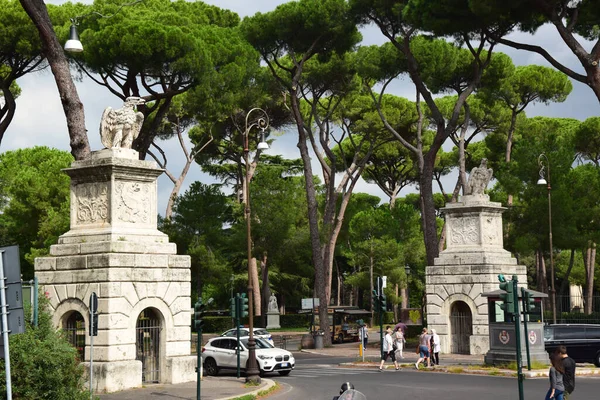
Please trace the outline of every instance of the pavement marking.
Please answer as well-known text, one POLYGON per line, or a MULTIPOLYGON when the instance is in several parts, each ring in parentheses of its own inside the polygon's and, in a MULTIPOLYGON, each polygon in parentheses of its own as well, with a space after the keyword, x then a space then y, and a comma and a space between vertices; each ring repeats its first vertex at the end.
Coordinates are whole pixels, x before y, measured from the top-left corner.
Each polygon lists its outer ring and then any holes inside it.
POLYGON ((351 369, 346 368, 324 369, 316 369, 312 368, 310 369, 296 369, 286 377, 281 377, 285 379, 290 378, 316 378, 326 376, 355 375, 373 374, 377 374, 380 372, 377 370, 351 369))

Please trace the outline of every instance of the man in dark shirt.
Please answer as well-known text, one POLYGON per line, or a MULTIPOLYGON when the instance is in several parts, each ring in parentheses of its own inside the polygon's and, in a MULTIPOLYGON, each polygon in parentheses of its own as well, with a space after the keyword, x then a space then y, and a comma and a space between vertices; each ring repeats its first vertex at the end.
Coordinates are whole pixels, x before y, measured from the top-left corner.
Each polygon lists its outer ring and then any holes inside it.
POLYGON ((565 370, 563 377, 563 381, 565 388, 565 399, 568 399, 569 395, 574 391, 575 387, 575 374, 576 364, 574 360, 568 356, 566 346, 560 346, 555 349, 555 354, 562 356, 563 366, 565 370))

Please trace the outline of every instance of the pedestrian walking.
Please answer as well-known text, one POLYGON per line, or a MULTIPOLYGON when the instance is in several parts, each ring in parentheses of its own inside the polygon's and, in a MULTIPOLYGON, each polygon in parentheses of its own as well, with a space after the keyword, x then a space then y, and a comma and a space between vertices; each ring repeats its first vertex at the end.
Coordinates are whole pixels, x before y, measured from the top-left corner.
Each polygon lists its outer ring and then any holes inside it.
POLYGON ((363 351, 366 351, 368 340, 368 327, 367 323, 364 323, 360 328, 359 334, 363 347, 363 351))
POLYGON ((378 371, 382 372, 383 366, 385 362, 389 357, 393 362, 396 370, 399 370, 399 367, 395 357, 395 345, 394 340, 392 337, 392 330, 390 326, 387 326, 385 335, 383 339, 383 346, 380 366, 378 371))
POLYGON ((403 354, 403 350, 405 342, 404 334, 401 328, 397 329, 396 329, 393 335, 393 338, 395 342, 396 346, 396 359, 404 359, 403 354))
POLYGON ((430 361, 430 356, 431 352, 430 345, 430 335, 428 335, 427 328, 423 328, 422 333, 419 337, 419 348, 418 346, 419 353, 419 357, 415 365, 415 367, 418 371, 420 363, 426 361, 428 369, 431 366, 430 361))
POLYGON ((549 374, 550 386, 546 395, 545 400, 549 400, 553 399, 558 400, 564 400, 564 393, 565 389, 563 380, 564 368, 563 364, 563 360, 561 356, 554 351, 550 356, 551 366, 549 370, 549 374))
POLYGON ((564 370, 563 377, 563 382, 565 389, 564 398, 568 399, 570 394, 574 391, 575 387, 575 377, 576 363, 572 358, 568 356, 567 352, 567 348, 564 346, 560 346, 555 349, 554 353, 561 358, 564 370))
POLYGON ((441 348, 440 342, 440 338, 435 329, 431 329, 431 341, 430 339, 432 353, 431 360, 434 365, 439 365, 439 355, 441 348))

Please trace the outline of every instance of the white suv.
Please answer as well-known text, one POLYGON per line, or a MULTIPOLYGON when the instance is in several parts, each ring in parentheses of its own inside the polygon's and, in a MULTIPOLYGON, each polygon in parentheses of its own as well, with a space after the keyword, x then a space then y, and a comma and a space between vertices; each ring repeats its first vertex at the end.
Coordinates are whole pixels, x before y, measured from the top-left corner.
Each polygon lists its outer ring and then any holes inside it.
MULTIPOLYGON (((220 369, 230 369, 235 370, 237 367, 237 339, 232 337, 218 337, 210 339, 202 349, 202 356, 205 373, 212 376, 217 375, 220 369)), ((295 368, 295 360, 293 356, 289 351, 273 347, 270 343, 262 339, 257 338, 255 351, 259 369, 261 375, 267 372, 277 372, 281 375, 287 375, 295 368)), ((248 337, 242 337, 240 340, 240 368, 245 371, 248 366, 248 337)))
MULTIPOLYGON (((262 328, 253 328, 253 334, 255 338, 260 338, 265 340, 269 342, 274 347, 274 342, 270 333, 266 329, 262 328)), ((237 337, 237 331, 236 327, 226 331, 219 336, 227 337, 237 337)), ((240 337, 244 337, 249 336, 249 328, 245 327, 240 327, 240 337)))

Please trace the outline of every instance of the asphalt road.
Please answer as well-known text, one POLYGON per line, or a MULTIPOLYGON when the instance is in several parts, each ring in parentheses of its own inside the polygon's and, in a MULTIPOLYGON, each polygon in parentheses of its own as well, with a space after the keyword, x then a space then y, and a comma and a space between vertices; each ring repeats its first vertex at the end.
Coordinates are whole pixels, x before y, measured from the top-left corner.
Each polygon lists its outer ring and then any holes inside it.
MULTIPOLYGON (((496 400, 519 399, 517 378, 452 374, 409 370, 405 369, 397 372, 393 370, 379 372, 375 369, 356 369, 334 368, 326 364, 314 364, 310 365, 300 365, 287 377, 274 376, 270 378, 279 382, 282 388, 278 393, 268 398, 281 400, 330 399, 338 393, 340 385, 346 381, 352 382, 356 389, 364 393, 368 399, 391 399, 398 398, 416 400, 442 399, 447 400, 496 400)), ((577 377, 576 392, 571 396, 571 400, 597 398, 600 379, 577 377)), ((528 379, 524 381, 524 399, 538 400, 544 397, 549 385, 547 377, 538 379, 528 379)))

